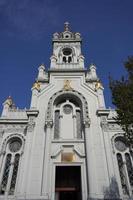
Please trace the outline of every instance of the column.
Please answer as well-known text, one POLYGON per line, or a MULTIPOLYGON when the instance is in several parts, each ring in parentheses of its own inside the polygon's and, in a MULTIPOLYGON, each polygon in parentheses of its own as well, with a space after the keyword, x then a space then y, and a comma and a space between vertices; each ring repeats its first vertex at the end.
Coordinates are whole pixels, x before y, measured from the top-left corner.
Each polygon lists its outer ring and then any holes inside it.
POLYGON ((44 154, 43 169, 43 175, 42 179, 43 177, 42 184, 42 194, 46 200, 47 199, 49 198, 49 167, 51 155, 51 138, 52 140, 51 134, 51 130, 53 126, 53 121, 51 120, 47 120, 45 123, 46 130, 45 135, 45 139, 44 154))

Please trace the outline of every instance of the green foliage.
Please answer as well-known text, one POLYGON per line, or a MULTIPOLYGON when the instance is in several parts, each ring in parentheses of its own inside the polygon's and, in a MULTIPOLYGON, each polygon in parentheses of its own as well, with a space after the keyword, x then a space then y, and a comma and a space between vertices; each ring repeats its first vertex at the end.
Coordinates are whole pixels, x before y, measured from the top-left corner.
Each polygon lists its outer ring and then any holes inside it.
POLYGON ((130 146, 133 146, 133 55, 132 57, 128 57, 128 59, 124 64, 125 67, 127 71, 127 77, 121 77, 121 79, 119 80, 113 80, 110 76, 110 87, 112 94, 112 101, 113 103, 116 107, 117 114, 116 121, 121 126, 125 133, 125 135, 124 135, 127 141, 130 146))

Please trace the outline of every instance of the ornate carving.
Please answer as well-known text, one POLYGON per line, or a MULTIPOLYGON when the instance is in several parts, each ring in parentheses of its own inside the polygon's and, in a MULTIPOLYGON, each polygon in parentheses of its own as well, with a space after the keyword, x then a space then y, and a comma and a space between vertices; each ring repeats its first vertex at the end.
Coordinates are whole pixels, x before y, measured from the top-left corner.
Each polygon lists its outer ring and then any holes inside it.
POLYGON ((63 90, 72 90, 72 88, 70 84, 70 80, 64 80, 64 83, 63 90))
POLYGON ((17 132, 21 133, 25 131, 24 130, 26 126, 27 125, 22 125, 18 124, 20 125, 16 124, 6 124, 2 126, 1 125, 0 129, 2 129, 0 132, 0 137, 2 137, 5 132, 8 133, 12 133, 17 132))
POLYGON ((102 129, 106 131, 108 129, 108 125, 107 118, 106 116, 102 116, 101 119, 101 125, 102 129))
POLYGON ((40 91, 40 84, 37 80, 33 85, 32 89, 38 89, 36 90, 40 91))
POLYGON ((48 128, 52 128, 53 124, 53 121, 51 120, 46 120, 45 123, 45 127, 48 128))
POLYGON ((1 130, 0 133, 0 138, 2 138, 4 134, 4 130, 1 130))
POLYGON ((121 131, 122 130, 120 126, 118 124, 114 123, 112 124, 108 124, 108 129, 112 131, 114 130, 114 131, 118 130, 121 131))
POLYGON ((77 98, 77 101, 78 99, 80 105, 82 106, 83 114, 83 120, 89 118, 88 109, 88 104, 84 96, 80 93, 74 90, 64 91, 66 90, 62 91, 64 90, 60 90, 60 91, 56 93, 49 99, 46 118, 48 120, 53 118, 52 114, 53 112, 52 113, 53 109, 53 105, 56 100, 59 96, 61 97, 63 95, 70 95, 76 98, 77 98))
POLYGON ((99 81, 97 81, 95 85, 95 91, 99 90, 98 89, 103 87, 101 82, 99 81))
POLYGON ((11 134, 7 136, 9 137, 6 137, 2 144, 1 150, 0 154, 5 154, 6 146, 8 141, 13 138, 19 138, 22 142, 22 148, 24 148, 24 143, 25 139, 23 135, 21 134, 15 133, 17 134, 11 134))
POLYGON ((35 118, 31 117, 30 116, 29 121, 27 126, 27 130, 28 132, 32 132, 34 130, 35 124, 34 119, 35 118))
POLYGON ((90 119, 86 119, 83 123, 85 128, 89 128, 90 127, 90 123, 91 123, 90 119))

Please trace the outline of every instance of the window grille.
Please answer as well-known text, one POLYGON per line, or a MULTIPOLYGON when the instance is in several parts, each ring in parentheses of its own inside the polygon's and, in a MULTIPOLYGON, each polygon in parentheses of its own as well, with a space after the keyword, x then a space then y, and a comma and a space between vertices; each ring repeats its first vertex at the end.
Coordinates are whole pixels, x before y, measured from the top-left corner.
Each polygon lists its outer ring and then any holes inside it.
POLYGON ((133 167, 131 161, 130 155, 127 153, 126 152, 125 157, 126 163, 128 175, 131 186, 133 186, 133 167))
POLYGON ((126 182, 126 176, 123 162, 122 156, 119 152, 117 155, 117 159, 119 170, 119 171, 121 182, 122 187, 123 191, 124 194, 128 194, 127 183, 126 184, 127 180, 126 182))
POLYGON ((5 166, 2 179, 0 191, 0 194, 4 194, 5 193, 8 180, 10 170, 11 162, 11 156, 12 158, 11 154, 8 154, 6 157, 5 166))
POLYGON ((14 163, 13 172, 11 182, 9 194, 12 195, 14 194, 15 187, 17 175, 19 163, 20 155, 18 154, 15 155, 14 163))

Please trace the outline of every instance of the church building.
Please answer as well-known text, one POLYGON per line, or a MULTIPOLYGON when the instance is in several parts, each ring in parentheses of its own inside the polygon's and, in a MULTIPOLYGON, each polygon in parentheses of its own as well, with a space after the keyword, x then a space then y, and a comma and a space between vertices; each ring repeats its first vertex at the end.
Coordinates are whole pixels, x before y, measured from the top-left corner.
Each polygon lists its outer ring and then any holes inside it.
POLYGON ((117 199, 126 200, 132 196, 133 188, 133 163, 128 146, 126 145, 121 127, 117 125, 114 119, 116 113, 114 110, 106 108, 105 104, 102 84, 96 72, 96 66, 92 63, 88 69, 84 65, 84 57, 82 51, 82 41, 81 34, 70 31, 69 23, 65 23, 64 31, 60 33, 54 33, 52 40, 53 49, 50 59, 50 66, 47 71, 43 64, 38 67, 38 74, 32 88, 31 104, 29 109, 20 109, 15 107, 12 97, 8 97, 3 104, 3 110, 0 119, 0 200, 104 200, 117 199))

